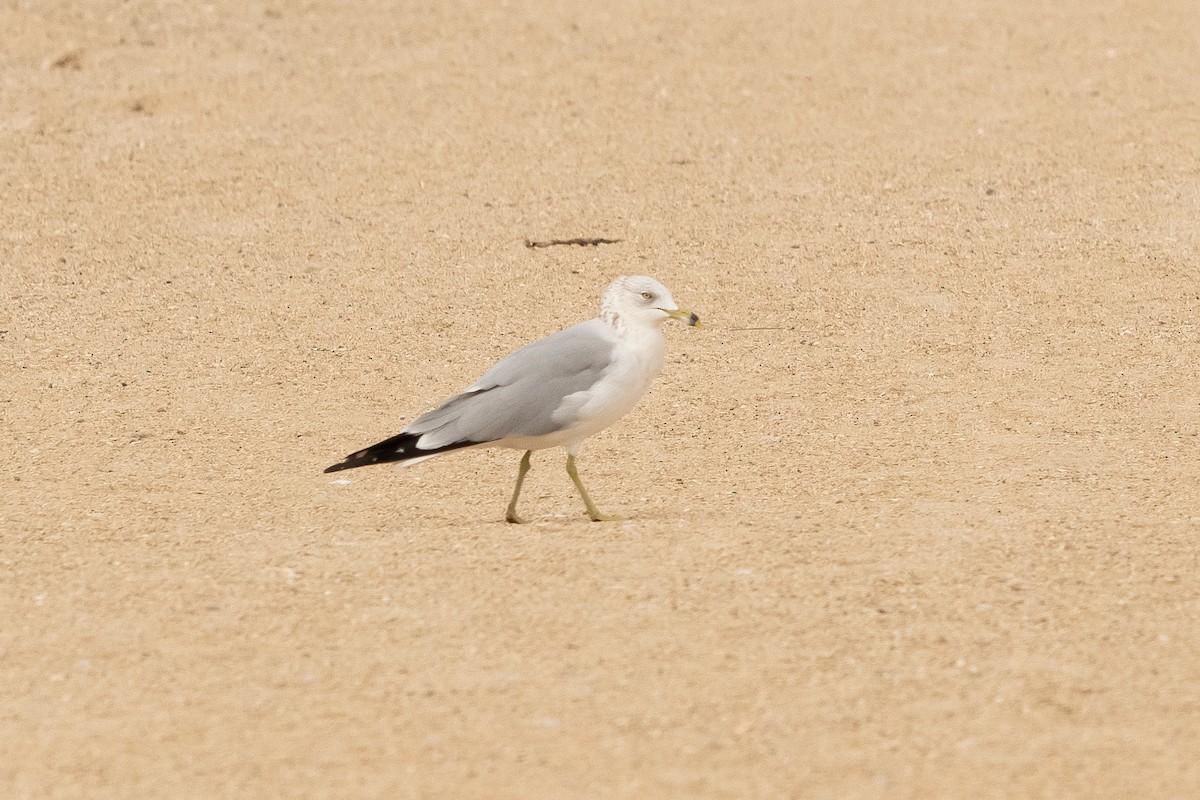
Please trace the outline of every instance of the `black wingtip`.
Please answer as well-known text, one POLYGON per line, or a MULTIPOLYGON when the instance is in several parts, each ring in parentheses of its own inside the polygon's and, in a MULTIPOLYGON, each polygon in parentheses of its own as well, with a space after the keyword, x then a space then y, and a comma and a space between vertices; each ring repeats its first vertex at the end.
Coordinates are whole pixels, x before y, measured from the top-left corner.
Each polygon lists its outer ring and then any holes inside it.
POLYGON ((426 450, 416 447, 419 436, 407 433, 402 433, 349 455, 342 461, 332 465, 322 471, 326 474, 343 470, 379 464, 404 461, 416 458, 425 457, 479 444, 469 441, 453 443, 439 448, 426 450))
POLYGON ((397 443, 394 438, 348 455, 340 462, 327 467, 323 472, 327 474, 334 472, 376 464, 403 460, 414 457, 415 453, 411 452, 411 448, 397 443))

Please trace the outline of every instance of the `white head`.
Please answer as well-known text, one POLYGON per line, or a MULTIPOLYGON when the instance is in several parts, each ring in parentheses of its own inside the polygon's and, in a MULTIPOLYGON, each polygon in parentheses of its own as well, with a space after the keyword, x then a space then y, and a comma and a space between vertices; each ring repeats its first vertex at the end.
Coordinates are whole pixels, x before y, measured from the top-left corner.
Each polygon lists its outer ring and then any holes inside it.
POLYGON ((657 327, 670 318, 677 319, 691 326, 699 326, 699 317, 694 313, 680 310, 666 287, 655 279, 645 276, 622 276, 615 279, 604 292, 601 301, 601 318, 615 326, 657 327))

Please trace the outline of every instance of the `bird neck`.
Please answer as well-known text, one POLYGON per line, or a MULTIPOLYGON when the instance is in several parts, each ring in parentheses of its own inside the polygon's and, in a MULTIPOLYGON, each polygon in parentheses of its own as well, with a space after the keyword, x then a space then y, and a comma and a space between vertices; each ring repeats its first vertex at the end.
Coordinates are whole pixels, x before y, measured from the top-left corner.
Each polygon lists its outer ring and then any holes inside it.
POLYGON ((608 325, 620 332, 625 330, 629 327, 620 313, 616 309, 602 304, 600 319, 608 325))
POLYGON ((604 293, 601 298, 600 311, 600 319, 620 332, 626 326, 618 307, 615 289, 611 286, 604 293))

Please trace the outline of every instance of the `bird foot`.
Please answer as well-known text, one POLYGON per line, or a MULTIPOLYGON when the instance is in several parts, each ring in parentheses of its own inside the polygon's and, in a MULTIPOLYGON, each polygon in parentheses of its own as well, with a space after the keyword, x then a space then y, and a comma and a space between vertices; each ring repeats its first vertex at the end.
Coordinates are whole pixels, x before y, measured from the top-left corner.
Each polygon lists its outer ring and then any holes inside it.
POLYGON ((507 523, 518 524, 526 524, 528 521, 524 518, 519 516, 514 512, 510 511, 506 513, 505 520, 507 523))
POLYGON ((589 511, 588 515, 593 522, 606 522, 619 521, 623 518, 617 515, 611 515, 602 513, 598 511, 589 511))

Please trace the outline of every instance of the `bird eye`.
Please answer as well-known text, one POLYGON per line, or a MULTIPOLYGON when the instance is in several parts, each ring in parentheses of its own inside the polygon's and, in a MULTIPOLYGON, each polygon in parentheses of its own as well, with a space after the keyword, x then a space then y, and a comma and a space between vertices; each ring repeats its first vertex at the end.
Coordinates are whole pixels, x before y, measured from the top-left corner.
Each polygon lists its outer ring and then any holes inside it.
POLYGON ((641 293, 641 295, 645 300, 649 301, 654 299, 654 294, 648 291, 646 291, 641 293))

